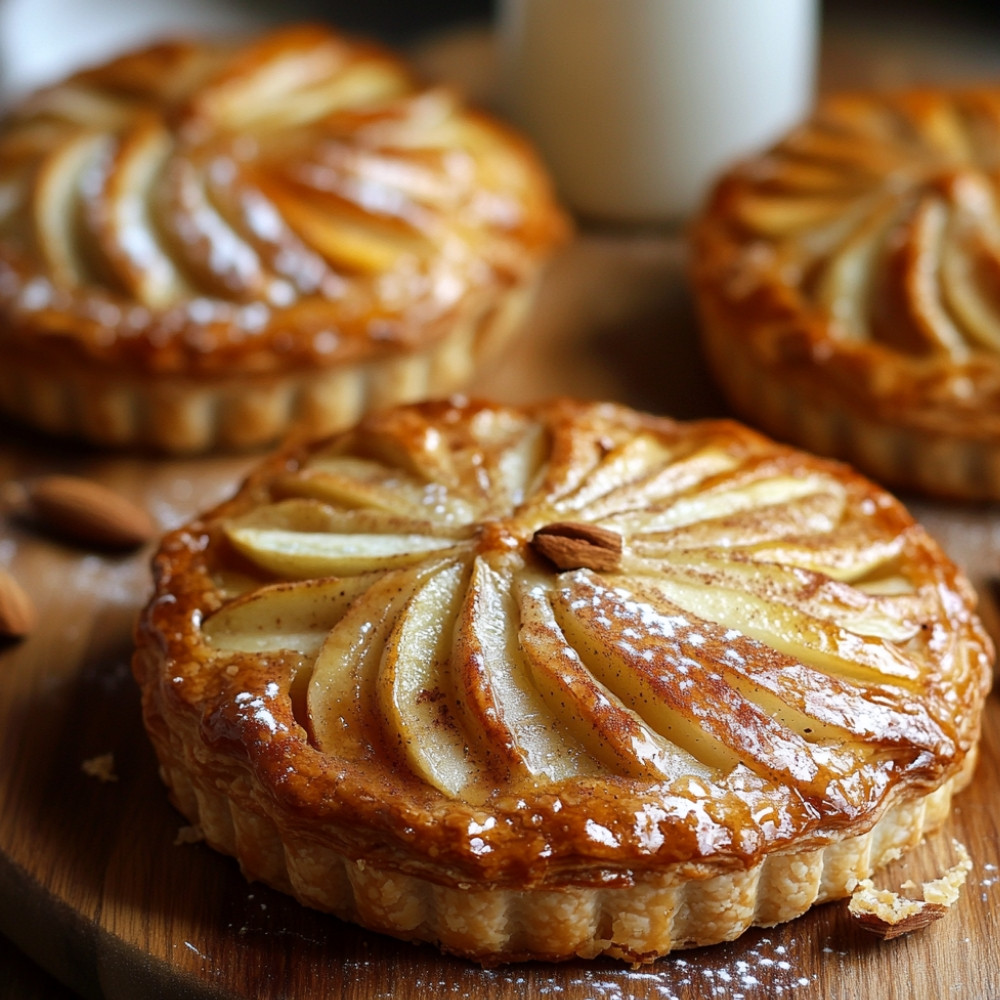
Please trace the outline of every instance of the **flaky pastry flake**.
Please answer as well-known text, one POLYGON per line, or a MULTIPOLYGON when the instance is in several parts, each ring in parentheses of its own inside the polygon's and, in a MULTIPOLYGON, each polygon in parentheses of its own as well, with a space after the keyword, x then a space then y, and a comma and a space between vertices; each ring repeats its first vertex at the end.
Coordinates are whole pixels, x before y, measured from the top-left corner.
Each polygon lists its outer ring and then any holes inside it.
MULTIPOLYGON (((972 862, 964 845, 954 842, 958 861, 941 876, 922 885, 920 899, 885 889, 877 889, 871 879, 863 879, 849 887, 851 894, 848 908, 851 915, 862 928, 887 941, 926 927, 943 917, 956 902, 972 868, 972 862)), ((903 885, 903 890, 912 891, 917 888, 911 883, 903 885)))

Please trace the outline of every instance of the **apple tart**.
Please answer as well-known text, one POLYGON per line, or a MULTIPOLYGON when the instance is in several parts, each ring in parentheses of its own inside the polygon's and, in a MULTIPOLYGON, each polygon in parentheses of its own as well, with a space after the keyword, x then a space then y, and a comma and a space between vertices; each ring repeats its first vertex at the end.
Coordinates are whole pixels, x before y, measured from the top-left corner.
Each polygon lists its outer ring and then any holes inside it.
POLYGON ((846 467, 782 446, 732 421, 677 423, 615 405, 559 400, 516 408, 455 398, 380 411, 339 435, 281 451, 253 471, 232 499, 166 536, 155 559, 155 591, 138 624, 134 671, 142 690, 145 722, 174 802, 214 847, 237 858, 244 873, 351 922, 483 962, 607 955, 642 964, 675 949, 737 938, 747 927, 788 921, 822 900, 836 899, 942 822, 973 768, 992 655, 966 579, 896 500, 846 467))
POLYGON ((294 427, 317 435, 352 424, 365 410, 454 391, 519 325, 546 260, 567 234, 567 223, 538 159, 522 139, 442 87, 421 85, 397 56, 321 27, 295 26, 247 42, 168 41, 81 72, 26 99, 0 122, 0 409, 38 428, 107 445, 141 446, 176 453, 261 446, 294 427))
POLYGON ((775 435, 815 451, 845 459, 890 486, 963 499, 1000 499, 1000 173, 1000 89, 987 88, 836 96, 822 102, 814 116, 768 150, 737 165, 721 178, 692 227, 693 277, 708 360, 736 412, 775 435))

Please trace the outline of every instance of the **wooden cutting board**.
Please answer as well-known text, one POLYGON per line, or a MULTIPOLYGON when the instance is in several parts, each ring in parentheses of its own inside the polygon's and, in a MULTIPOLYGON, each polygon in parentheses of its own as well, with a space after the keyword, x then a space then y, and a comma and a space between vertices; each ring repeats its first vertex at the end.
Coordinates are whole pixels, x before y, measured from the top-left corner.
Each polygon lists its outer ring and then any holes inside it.
MULTIPOLYGON (((132 622, 149 589, 148 550, 125 557, 104 556, 44 539, 20 523, 0 520, 0 564, 11 567, 40 607, 41 625, 26 641, 0 646, 0 930, 50 973, 84 996, 116 1000, 158 997, 240 1000, 339 997, 355 1000, 424 1000, 429 993, 472 1000, 557 997, 561 1000, 700 1000, 704 998, 822 1000, 984 1000, 1000 994, 1000 701, 990 697, 977 780, 958 799, 947 826, 878 879, 888 886, 935 876, 954 861, 953 839, 966 844, 975 864, 960 901, 944 919, 922 932, 886 944, 855 928, 841 903, 828 904, 781 928, 749 932, 736 943, 681 953, 636 972, 611 962, 516 966, 490 971, 353 928, 242 879, 234 863, 199 844, 177 843, 184 820, 168 805, 140 719, 138 693, 129 671, 132 622), (103 782, 83 772, 84 761, 113 754, 116 781, 103 782)), ((606 398, 685 419, 726 412, 701 363, 683 273, 682 243, 669 235, 585 231, 553 269, 529 331, 473 389, 511 403, 559 393, 606 398)), ((0 482, 52 470, 92 476, 146 505, 165 530, 228 494, 253 458, 164 461, 111 456, 59 445, 0 423, 0 482)), ((878 32, 858 20, 832 26, 824 42, 823 85, 831 90, 871 81, 884 86, 983 74, 1000 68, 994 46, 952 31, 914 36, 909 20, 878 32)), ((1000 637, 1000 506, 967 507, 913 500, 908 505, 966 570, 980 594, 983 616, 994 637, 1000 637)), ((488 39, 458 36, 427 47, 425 64, 440 75, 469 81, 472 92, 489 93, 488 39)), ((0 948, 0 995, 23 996, 24 977, 8 983, 0 948)))
MULTIPOLYGON (((782 928, 751 932, 736 943, 677 955, 635 972, 613 962, 525 965, 489 971, 347 926, 242 878, 233 862, 201 845, 176 842, 184 821, 167 803, 139 717, 138 693, 129 671, 132 621, 149 588, 148 551, 113 558, 55 542, 10 519, 0 525, 0 560, 11 568, 39 605, 42 625, 25 641, 0 647, 0 928, 43 967, 84 995, 122 1000, 140 997, 284 998, 315 997, 415 1000, 431 992, 476 1000, 533 996, 578 1000, 792 997, 796 1000, 983 998, 1000 996, 1000 811, 1000 704, 990 700, 982 761, 975 784, 961 796, 946 828, 885 874, 885 884, 935 876, 954 860, 953 837, 966 844, 976 864, 960 901, 944 920, 911 937, 883 944, 854 928, 842 904, 829 904, 782 928), (112 753, 116 780, 105 783, 83 772, 84 761, 112 753)), ((682 277, 682 248, 676 237, 588 232, 555 264, 530 333, 499 362, 475 389, 512 402, 562 392, 612 399, 685 418, 725 412, 698 359, 690 307, 682 277)), ((62 446, 0 424, 0 482, 52 470, 90 475, 144 504, 166 529, 228 493, 253 460, 247 457, 175 461, 110 456, 62 446)), ((973 577, 991 629, 998 620, 994 580, 1000 555, 1000 510, 915 502, 911 506, 973 577)))

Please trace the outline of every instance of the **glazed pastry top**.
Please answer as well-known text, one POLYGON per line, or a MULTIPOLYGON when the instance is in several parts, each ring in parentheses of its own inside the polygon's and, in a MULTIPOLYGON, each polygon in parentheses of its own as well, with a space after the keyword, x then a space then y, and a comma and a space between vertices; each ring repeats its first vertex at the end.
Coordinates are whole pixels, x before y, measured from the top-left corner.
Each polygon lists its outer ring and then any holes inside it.
POLYGON ((519 409, 456 400, 402 408, 368 418, 354 431, 269 461, 229 503, 168 537, 157 560, 157 590, 139 628, 146 645, 165 651, 144 684, 166 717, 186 718, 209 746, 243 761, 294 822, 341 821, 349 854, 365 843, 403 869, 432 854, 448 876, 541 882, 557 871, 596 881, 655 864, 736 863, 793 839, 807 842, 867 829, 887 804, 958 772, 978 733, 978 714, 989 678, 990 645, 974 615, 971 587, 895 500, 846 468, 781 446, 729 421, 680 424, 610 405, 560 401, 519 409))
POLYGON ((225 371, 235 360, 253 371, 384 355, 443 335, 449 318, 481 290, 514 283, 565 234, 566 225, 533 152, 500 124, 466 107, 455 92, 419 84, 401 60, 383 50, 306 25, 243 43, 170 42, 124 56, 35 94, 8 114, 0 129, 0 305, 10 349, 44 349, 47 340, 56 339, 82 359, 114 360, 145 371, 225 371))
POLYGON ((719 181, 695 227, 697 281, 725 313, 742 313, 749 348, 776 368, 819 370, 841 392, 886 416, 938 430, 961 428, 970 433, 996 434, 1000 422, 1000 91, 980 89, 845 95, 825 99, 812 117, 768 151, 733 168, 719 181))

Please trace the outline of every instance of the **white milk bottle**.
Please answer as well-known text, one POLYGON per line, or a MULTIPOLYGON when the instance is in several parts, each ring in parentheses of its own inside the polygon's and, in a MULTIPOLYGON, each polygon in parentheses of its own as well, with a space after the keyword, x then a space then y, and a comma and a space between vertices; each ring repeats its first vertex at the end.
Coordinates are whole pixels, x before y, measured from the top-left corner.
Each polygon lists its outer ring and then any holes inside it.
POLYGON ((498 19, 501 102, 506 113, 536 141, 569 205, 584 216, 631 222, 675 222, 694 209, 712 176, 733 159, 763 146, 801 118, 812 104, 819 0, 501 0, 498 19))

